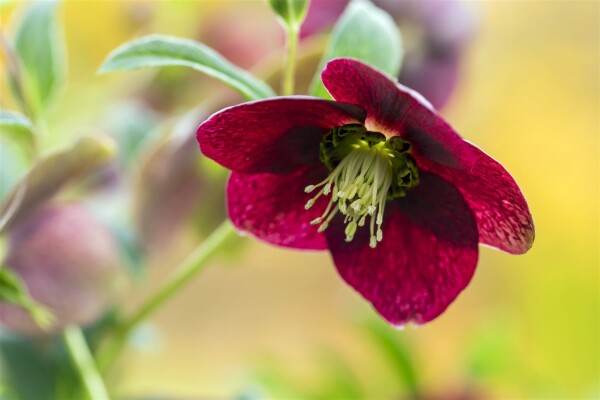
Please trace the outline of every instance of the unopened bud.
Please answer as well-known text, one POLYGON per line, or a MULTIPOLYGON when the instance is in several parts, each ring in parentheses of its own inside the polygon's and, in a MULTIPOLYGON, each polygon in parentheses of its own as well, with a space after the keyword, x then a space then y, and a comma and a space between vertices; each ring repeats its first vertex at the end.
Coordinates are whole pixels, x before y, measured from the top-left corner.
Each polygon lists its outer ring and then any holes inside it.
MULTIPOLYGON (((32 298, 52 312, 56 321, 48 331, 55 334, 70 324, 83 325, 91 323, 101 316, 111 301, 120 277, 121 258, 117 244, 105 226, 100 223, 83 207, 76 205, 66 205, 43 208, 34 213, 9 231, 9 243, 8 254, 2 266, 9 268, 21 278, 32 298)), ((14 305, 4 303, 0 305, 0 323, 8 330, 20 333, 37 335, 43 333, 26 312, 14 305)))

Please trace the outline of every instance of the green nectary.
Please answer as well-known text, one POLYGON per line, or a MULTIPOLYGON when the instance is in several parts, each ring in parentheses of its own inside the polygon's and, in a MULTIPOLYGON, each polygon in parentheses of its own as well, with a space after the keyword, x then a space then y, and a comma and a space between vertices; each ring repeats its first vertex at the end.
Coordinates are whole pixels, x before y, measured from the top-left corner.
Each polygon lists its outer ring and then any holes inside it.
POLYGON ((381 229, 385 204, 389 200, 406 196, 408 190, 418 185, 419 181, 418 172, 415 161, 408 153, 412 147, 409 142, 399 137, 386 138, 382 133, 369 131, 362 124, 351 124, 334 128, 325 135, 320 145, 320 159, 331 171, 328 177, 319 184, 306 186, 305 190, 308 194, 318 188, 322 189, 305 205, 308 210, 321 195, 331 195, 330 201, 322 216, 312 221, 313 224, 320 224, 319 231, 324 231, 338 211, 345 215, 346 231, 346 240, 351 242, 358 227, 363 227, 370 216, 370 246, 375 247, 382 239, 383 233, 381 229))

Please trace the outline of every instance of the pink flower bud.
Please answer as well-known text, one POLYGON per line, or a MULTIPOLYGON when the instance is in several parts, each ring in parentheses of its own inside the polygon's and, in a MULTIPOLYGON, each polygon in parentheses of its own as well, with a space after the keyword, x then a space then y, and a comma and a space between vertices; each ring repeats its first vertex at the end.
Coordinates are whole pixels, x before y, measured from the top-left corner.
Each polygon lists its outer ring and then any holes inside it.
MULTIPOLYGON (((7 256, 2 265, 13 270, 24 282, 32 298, 50 310, 54 315, 54 323, 46 333, 57 333, 69 324, 87 325, 100 317, 110 303, 120 277, 121 259, 117 244, 106 227, 96 220, 90 212, 80 205, 73 204, 46 207, 35 212, 9 232, 9 243, 7 256)), ((42 330, 34 323, 27 313, 18 307, 7 303, 0 303, 0 323, 3 328, 18 333, 34 335, 42 334, 42 330)))

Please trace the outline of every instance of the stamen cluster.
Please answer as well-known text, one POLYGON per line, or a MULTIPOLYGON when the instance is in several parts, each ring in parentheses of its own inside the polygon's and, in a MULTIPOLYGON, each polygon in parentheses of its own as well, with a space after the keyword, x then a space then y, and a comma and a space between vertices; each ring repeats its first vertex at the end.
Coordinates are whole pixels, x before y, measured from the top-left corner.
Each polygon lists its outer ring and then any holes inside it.
POLYGON ((346 241, 351 241, 359 227, 364 227, 369 217, 370 247, 374 248, 383 238, 382 224, 385 206, 388 199, 406 196, 406 190, 418 185, 418 173, 413 159, 406 153, 410 148, 410 144, 397 136, 388 140, 382 133, 367 131, 363 125, 353 124, 331 129, 321 143, 321 160, 331 171, 328 177, 320 183, 306 187, 305 192, 310 193, 320 187, 316 195, 306 203, 305 209, 312 207, 320 196, 332 195, 323 215, 310 222, 315 225, 320 224, 318 231, 323 232, 337 213, 341 212, 344 216, 346 241))

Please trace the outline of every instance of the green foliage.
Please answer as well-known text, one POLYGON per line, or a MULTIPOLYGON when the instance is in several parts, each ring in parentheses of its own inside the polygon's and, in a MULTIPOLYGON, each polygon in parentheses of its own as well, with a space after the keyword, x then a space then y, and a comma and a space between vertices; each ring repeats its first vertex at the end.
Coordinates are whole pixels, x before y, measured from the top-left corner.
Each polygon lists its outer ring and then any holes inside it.
POLYGON ((358 380, 358 376, 342 355, 337 352, 327 348, 323 348, 320 352, 321 360, 320 364, 324 370, 321 374, 322 387, 318 394, 315 392, 316 397, 324 399, 332 399, 334 398, 352 400, 350 399, 365 399, 366 397, 358 380))
MULTIPOLYGON (((250 377, 252 384, 248 389, 260 389, 259 394, 265 393, 257 398, 292 399, 338 399, 355 400, 367 398, 358 376, 353 367, 338 350, 327 347, 318 346, 316 358, 313 362, 314 368, 314 381, 293 371, 282 359, 269 357, 257 364, 250 377)), ((253 392, 249 390, 241 393, 239 397, 251 398, 253 392)))
POLYGON ((286 26, 290 29, 298 30, 306 16, 307 10, 308 10, 309 0, 268 0, 269 3, 274 12, 279 16, 285 26, 286 26))
POLYGON ((110 117, 104 125, 106 129, 115 140, 119 149, 119 161, 122 167, 127 167, 134 162, 139 162, 140 153, 153 138, 155 129, 159 124, 159 116, 149 107, 138 101, 129 101, 115 104, 108 111, 110 117))
POLYGON ((162 35, 151 35, 124 44, 109 54, 99 70, 100 73, 138 69, 152 67, 184 66, 197 70, 217 79, 237 90, 249 100, 255 100, 275 96, 274 92, 267 84, 232 64, 214 50, 202 44, 192 40, 178 38, 162 35))
POLYGON ((417 395, 420 389, 417 370, 411 354, 405 343, 402 340, 388 325, 380 321, 369 321, 366 325, 367 331, 373 339, 374 344, 381 350, 381 354, 385 356, 393 369, 399 381, 403 383, 408 392, 417 395))
POLYGON ((24 83, 27 99, 34 113, 41 112, 48 104, 59 85, 66 75, 66 54, 64 40, 57 23, 57 1, 41 1, 32 4, 27 10, 18 27, 15 37, 15 49, 22 68, 24 83))
MULTIPOLYGON (((13 335, 5 331, 0 331, 0 388, 4 386, 5 392, 0 391, 0 399, 4 400, 57 399, 75 399, 80 387, 80 379, 68 355, 64 344, 60 337, 45 337, 43 341, 38 338, 13 335)), ((112 311, 106 314, 100 319, 84 330, 86 341, 92 351, 96 351, 100 342, 114 326, 118 317, 116 313, 112 311)))
POLYGON ((46 348, 40 343, 32 339, 4 334, 0 335, 0 351, 3 382, 9 390, 9 394, 6 399, 45 399, 57 392, 56 387, 58 372, 55 360, 55 349, 46 348))
POLYGON ((14 141, 17 145, 21 146, 29 152, 32 152, 34 145, 34 127, 30 120, 25 116, 19 113, 0 109, 0 135, 5 135, 14 141))
POLYGON ((333 29, 330 41, 311 85, 311 94, 318 97, 331 99, 320 79, 320 73, 327 62, 335 58, 346 57, 362 60, 386 72, 392 76, 398 76, 403 56, 403 48, 400 33, 393 19, 387 13, 365 0, 354 0, 348 6, 333 29))
POLYGON ((129 272, 133 278, 139 279, 144 276, 145 270, 144 260, 142 256, 143 251, 137 235, 129 220, 126 217, 119 220, 113 220, 108 223, 111 233, 118 244, 126 266, 129 272))
POLYGON ((53 320, 52 313, 46 308, 31 297, 23 281, 14 273, 6 267, 0 267, 0 302, 7 302, 21 307, 28 312, 31 317, 39 327, 43 329, 49 327, 53 320))
POLYGON ((106 164, 113 159, 116 151, 113 141, 107 137, 98 135, 82 137, 71 147, 50 153, 39 160, 16 186, 0 206, 0 214, 6 219, 0 228, 2 230, 30 212, 36 207, 56 194, 64 186, 69 182, 82 178, 106 164))
MULTIPOLYGON (((0 135, 0 204, 14 188, 16 183, 22 178, 29 168, 31 159, 25 155, 21 148, 19 148, 15 142, 11 140, 5 135, 0 135)), ((0 227, 1 225, 2 215, 0 213, 0 227)))
POLYGON ((79 385, 79 379, 76 371, 67 356, 64 346, 59 338, 47 338, 43 341, 38 338, 31 338, 23 336, 16 336, 0 331, 0 363, 2 383, 7 389, 7 396, 1 399, 27 400, 32 399, 74 399, 79 385))
POLYGON ((482 326, 473 336, 469 342, 469 347, 466 356, 466 366, 470 375, 478 381, 483 381, 486 379, 495 379, 508 376, 510 371, 514 371, 518 366, 514 361, 513 355, 518 352, 515 340, 515 325, 503 317, 497 317, 493 320, 482 326))

